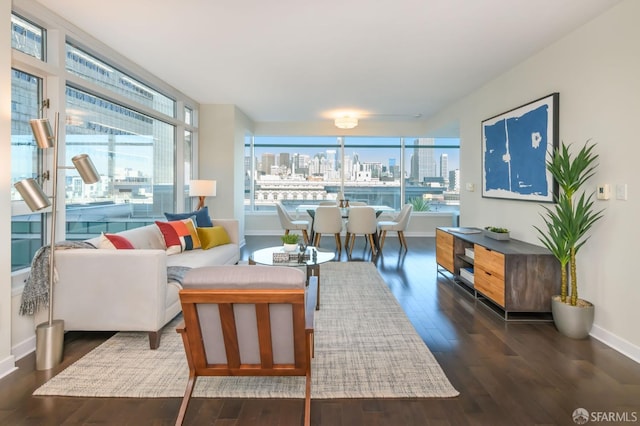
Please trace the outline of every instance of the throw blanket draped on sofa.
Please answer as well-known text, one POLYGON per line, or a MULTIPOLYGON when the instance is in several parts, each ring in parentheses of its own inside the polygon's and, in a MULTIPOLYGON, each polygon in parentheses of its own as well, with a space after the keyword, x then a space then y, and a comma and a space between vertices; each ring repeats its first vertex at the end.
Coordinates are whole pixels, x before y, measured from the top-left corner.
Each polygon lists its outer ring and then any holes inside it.
MULTIPOLYGON (((26 281, 22 296, 19 315, 32 315, 44 307, 48 307, 49 297, 49 289, 48 285, 49 281, 49 259, 50 245, 42 247, 36 252, 32 261, 30 273, 26 281)), ((83 241, 62 241, 55 244, 57 250, 63 249, 80 248, 97 248, 91 244, 83 241)), ((55 270, 54 272, 54 282, 55 280, 55 270)))
POLYGON ((175 281, 182 285, 184 276, 191 268, 183 266, 167 266, 167 282, 175 281))
MULTIPOLYGON (((49 289, 48 285, 49 281, 49 256, 50 246, 47 245, 42 247, 36 252, 32 261, 30 273, 26 281, 22 296, 19 312, 20 315, 33 315, 41 309, 48 307, 49 297, 48 293, 49 289)), ((192 268, 180 266, 171 266, 167 267, 167 281, 176 281, 181 284, 185 273, 192 268)), ((79 248, 86 248, 95 249, 95 246, 85 241, 62 241, 55 244, 57 250, 79 248)), ((54 270, 54 283, 56 280, 56 273, 54 270)))

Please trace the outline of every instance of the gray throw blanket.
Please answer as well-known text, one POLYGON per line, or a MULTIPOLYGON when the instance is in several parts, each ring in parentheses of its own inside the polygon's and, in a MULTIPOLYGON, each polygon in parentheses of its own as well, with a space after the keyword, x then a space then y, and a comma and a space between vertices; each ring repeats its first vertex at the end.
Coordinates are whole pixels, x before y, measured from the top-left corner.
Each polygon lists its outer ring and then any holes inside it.
POLYGON ((167 266, 167 282, 176 281, 182 285, 184 276, 191 268, 182 266, 167 266))
MULTIPOLYGON (((32 261, 30 273, 26 281, 22 296, 19 312, 20 315, 33 315, 42 308, 48 307, 49 299, 49 259, 50 245, 42 247, 36 252, 32 261)), ((56 250, 62 249, 81 248, 97 248, 91 244, 83 241, 62 241, 55 244, 56 250)), ((54 281, 55 279, 55 270, 54 272, 54 281)))

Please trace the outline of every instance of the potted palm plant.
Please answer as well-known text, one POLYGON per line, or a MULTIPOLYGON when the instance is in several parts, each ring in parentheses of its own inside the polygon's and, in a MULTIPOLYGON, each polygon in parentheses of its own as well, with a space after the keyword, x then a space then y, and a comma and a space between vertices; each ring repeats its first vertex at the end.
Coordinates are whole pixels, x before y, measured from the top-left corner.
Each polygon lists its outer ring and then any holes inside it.
POLYGON ((574 158, 569 151, 570 145, 561 144, 560 148, 556 149, 551 159, 547 161, 547 170, 552 174, 559 186, 559 195, 553 208, 543 206, 545 210, 542 216, 546 225, 541 228, 534 226, 539 234, 539 239, 552 253, 558 260, 561 266, 561 294, 552 297, 552 312, 555 324, 559 331, 566 336, 578 339, 587 337, 593 323, 594 315, 594 307, 592 303, 578 297, 578 280, 576 262, 576 255, 589 238, 588 233, 594 223, 601 219, 603 210, 594 209, 593 193, 588 194, 582 189, 586 181, 596 173, 598 155, 593 152, 595 144, 590 144, 588 140, 574 158))

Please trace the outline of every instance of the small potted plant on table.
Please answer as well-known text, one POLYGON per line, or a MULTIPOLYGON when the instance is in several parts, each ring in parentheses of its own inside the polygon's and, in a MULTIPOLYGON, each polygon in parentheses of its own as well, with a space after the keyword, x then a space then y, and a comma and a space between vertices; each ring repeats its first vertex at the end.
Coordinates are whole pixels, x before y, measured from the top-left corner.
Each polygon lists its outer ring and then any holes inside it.
POLYGON ((295 234, 286 234, 281 236, 281 239, 283 243, 284 250, 287 252, 292 252, 298 250, 299 235, 295 234))
POLYGON ((510 236, 509 235, 509 230, 505 228, 490 226, 484 227, 484 235, 490 238, 497 240, 509 240, 510 236))

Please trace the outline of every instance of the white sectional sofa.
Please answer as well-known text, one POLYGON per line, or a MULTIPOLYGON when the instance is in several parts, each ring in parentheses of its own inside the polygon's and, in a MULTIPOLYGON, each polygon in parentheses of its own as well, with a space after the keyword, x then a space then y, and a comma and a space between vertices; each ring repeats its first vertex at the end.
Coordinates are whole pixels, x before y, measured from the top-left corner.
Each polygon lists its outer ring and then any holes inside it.
MULTIPOLYGON (((58 276, 54 294, 54 318, 64 320, 65 330, 104 331, 148 331, 151 350, 159 347, 160 329, 182 311, 178 294, 181 285, 175 281, 167 282, 167 266, 201 267, 236 264, 240 258, 238 221, 234 219, 219 219, 213 221, 213 225, 224 227, 231 242, 205 250, 198 249, 171 255, 166 254, 164 238, 155 224, 117 233, 129 240, 136 249, 130 250, 89 249, 81 248, 56 251, 56 268, 58 276)), ((38 312, 35 317, 36 325, 47 320, 47 309, 38 312)), ((99 237, 87 241, 97 246, 99 237)))

